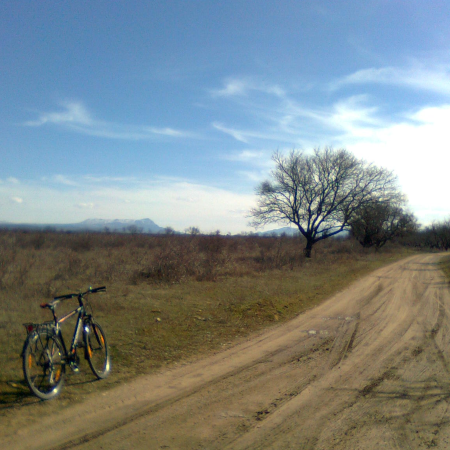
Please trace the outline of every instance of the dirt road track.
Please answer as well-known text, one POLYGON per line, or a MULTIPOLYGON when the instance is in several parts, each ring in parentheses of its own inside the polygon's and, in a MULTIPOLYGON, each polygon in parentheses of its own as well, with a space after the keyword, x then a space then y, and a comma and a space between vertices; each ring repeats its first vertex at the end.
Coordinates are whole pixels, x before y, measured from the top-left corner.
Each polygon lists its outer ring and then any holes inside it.
POLYGON ((24 418, 0 425, 0 448, 11 449, 264 449, 395 449, 450 448, 450 293, 448 285, 436 265, 440 255, 422 255, 412 257, 379 270, 312 310, 283 325, 276 327, 230 349, 203 360, 154 375, 144 377, 93 398, 57 416, 46 416, 26 428, 24 418))

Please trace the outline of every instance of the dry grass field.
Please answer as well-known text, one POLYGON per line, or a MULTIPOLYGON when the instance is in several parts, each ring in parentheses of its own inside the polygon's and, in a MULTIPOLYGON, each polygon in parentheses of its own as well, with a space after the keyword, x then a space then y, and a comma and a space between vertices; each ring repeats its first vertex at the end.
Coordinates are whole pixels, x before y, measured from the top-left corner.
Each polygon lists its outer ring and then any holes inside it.
MULTIPOLYGON (((339 240, 330 239, 316 245, 311 260, 303 258, 304 239, 294 237, 245 237, 164 235, 158 236, 112 234, 0 231, 0 408, 11 408, 37 402, 23 384, 20 355, 25 336, 24 322, 49 320, 48 312, 40 309, 39 304, 55 296, 103 285, 107 285, 107 293, 91 296, 95 317, 105 330, 111 348, 113 371, 107 380, 95 382, 86 362, 82 361, 80 374, 68 374, 66 385, 58 401, 60 407, 85 398, 89 393, 108 389, 139 375, 225 348, 250 333, 275 323, 285 321, 314 306, 368 272, 407 255, 402 247, 390 246, 379 252, 364 249, 351 239, 339 240)), ((77 301, 68 301, 59 308, 61 314, 74 308, 77 301)), ((64 326, 67 335, 72 334, 74 321, 64 326)))

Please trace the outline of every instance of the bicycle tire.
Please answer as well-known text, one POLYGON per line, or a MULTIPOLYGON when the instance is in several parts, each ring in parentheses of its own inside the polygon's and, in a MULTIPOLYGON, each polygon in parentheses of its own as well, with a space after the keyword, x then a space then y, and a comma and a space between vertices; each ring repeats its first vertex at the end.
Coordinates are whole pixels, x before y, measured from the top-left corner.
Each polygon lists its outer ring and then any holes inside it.
POLYGON ((38 329, 29 334, 24 344, 23 357, 23 371, 26 382, 32 394, 43 400, 48 400, 57 396, 61 391, 64 384, 65 366, 64 358, 65 354, 63 346, 59 339, 47 330, 40 330, 38 329))
POLYGON ((106 337, 100 325, 94 322, 87 322, 84 327, 84 334, 86 353, 86 358, 93 373, 99 379, 105 379, 109 374, 111 369, 111 365, 108 345, 107 342, 106 337))

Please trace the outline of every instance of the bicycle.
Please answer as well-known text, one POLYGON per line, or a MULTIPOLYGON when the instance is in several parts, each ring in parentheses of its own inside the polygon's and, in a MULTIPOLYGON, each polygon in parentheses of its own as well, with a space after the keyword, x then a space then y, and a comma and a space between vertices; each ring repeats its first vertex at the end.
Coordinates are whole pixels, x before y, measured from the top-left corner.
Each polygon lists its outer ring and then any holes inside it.
POLYGON ((40 304, 41 308, 47 308, 52 312, 53 320, 42 323, 24 323, 27 333, 22 353, 23 371, 26 382, 32 394, 43 400, 52 399, 60 393, 64 383, 66 365, 70 366, 74 372, 79 372, 79 359, 77 352, 77 348, 84 348, 84 356, 97 379, 103 379, 107 377, 111 369, 110 357, 106 337, 100 325, 94 319, 87 295, 99 292, 106 292, 106 286, 94 288, 90 287, 86 292, 55 297, 51 302, 40 304), (69 351, 67 349, 60 326, 63 322, 78 313, 78 317, 69 351), (56 306, 65 299, 78 298, 79 307, 59 319, 57 317, 55 311, 56 306), (90 307, 90 313, 86 310, 90 307))

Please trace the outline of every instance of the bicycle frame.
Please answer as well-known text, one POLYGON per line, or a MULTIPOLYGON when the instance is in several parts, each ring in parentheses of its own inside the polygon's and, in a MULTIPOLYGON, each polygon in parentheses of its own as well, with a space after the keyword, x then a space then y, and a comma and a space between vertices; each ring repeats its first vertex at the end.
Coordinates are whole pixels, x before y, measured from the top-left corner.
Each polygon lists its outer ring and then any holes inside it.
POLYGON ((46 322, 43 324, 28 323, 24 324, 29 335, 33 331, 38 327, 43 325, 51 329, 61 342, 66 356, 69 360, 75 357, 77 348, 81 338, 82 328, 86 319, 91 319, 91 314, 87 314, 84 302, 83 301, 85 294, 92 293, 104 290, 104 286, 94 290, 90 290, 86 292, 78 294, 71 294, 54 298, 54 302, 41 304, 42 309, 48 307, 51 311, 53 316, 53 321, 46 322), (68 353, 67 348, 60 326, 64 321, 78 313, 78 315, 71 343, 68 353), (77 308, 58 319, 55 312, 55 307, 60 301, 76 297, 77 297, 79 304, 77 308))
POLYGON ((69 357, 75 354, 78 342, 79 342, 82 331, 83 322, 87 316, 84 304, 83 305, 81 299, 79 299, 80 303, 79 307, 59 319, 56 316, 54 309, 51 309, 54 317, 54 328, 56 336, 60 339, 65 353, 69 357), (78 313, 78 315, 72 339, 69 353, 67 350, 66 344, 62 333, 60 325, 69 318, 73 316, 78 313))

